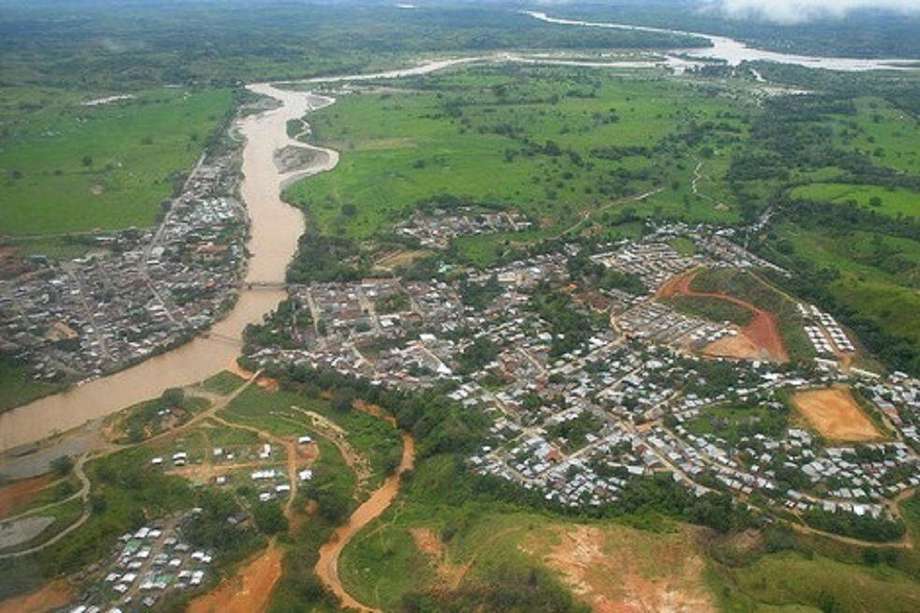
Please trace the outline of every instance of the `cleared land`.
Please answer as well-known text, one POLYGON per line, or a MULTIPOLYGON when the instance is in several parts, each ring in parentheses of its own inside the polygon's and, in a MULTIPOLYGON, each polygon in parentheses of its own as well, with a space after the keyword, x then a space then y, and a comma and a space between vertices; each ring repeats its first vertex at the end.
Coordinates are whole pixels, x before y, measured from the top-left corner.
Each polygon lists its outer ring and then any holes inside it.
POLYGON ((252 560, 243 565, 233 576, 225 580, 214 590, 192 601, 188 609, 189 613, 255 613, 267 610, 274 588, 281 576, 282 568, 282 549, 273 543, 269 548, 259 554, 252 560))
POLYGON ((63 607, 72 601, 74 595, 71 586, 64 580, 58 580, 47 584, 40 589, 26 595, 12 598, 0 602, 0 613, 42 613, 63 607))
POLYGON ((524 550, 542 557, 543 562, 556 571, 579 598, 597 612, 640 611, 716 611, 714 600, 704 580, 705 560, 694 544, 689 531, 668 535, 655 535, 620 526, 576 526, 553 528, 548 534, 556 543, 547 544, 546 536, 533 536, 520 545, 524 550))
POLYGON ((792 398, 795 405, 812 427, 827 439, 838 441, 858 442, 879 439, 881 434, 858 405, 848 388, 842 387, 804 391, 794 394, 792 398))
MULTIPOLYGON (((700 291, 692 288, 693 281, 701 271, 692 271, 670 281, 659 290, 658 297, 664 299, 685 296, 696 298, 714 299, 726 302, 734 307, 733 313, 739 308, 748 311, 751 315, 748 323, 741 328, 741 336, 732 338, 722 339, 711 344, 704 349, 705 354, 743 359, 767 359, 778 362, 788 361, 789 357, 775 315, 729 293, 700 291)), ((727 312, 720 308, 719 313, 727 312)))
POLYGON ((20 480, 0 488, 0 519, 12 515, 15 510, 25 507, 32 501, 37 498, 44 489, 54 480, 54 475, 47 474, 32 478, 20 480))

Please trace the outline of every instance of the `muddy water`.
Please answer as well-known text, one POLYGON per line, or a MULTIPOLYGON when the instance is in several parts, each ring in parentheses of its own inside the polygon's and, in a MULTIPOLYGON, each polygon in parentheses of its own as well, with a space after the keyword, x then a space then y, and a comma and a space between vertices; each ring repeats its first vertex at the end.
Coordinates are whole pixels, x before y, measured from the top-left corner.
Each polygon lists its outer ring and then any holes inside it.
MULTIPOLYGON (((158 395, 167 387, 183 386, 206 378, 229 366, 239 354, 241 333, 247 324, 259 321, 286 296, 280 286, 276 289, 255 289, 241 292, 238 302, 228 316, 214 326, 210 334, 118 373, 92 381, 63 393, 47 397, 0 415, 0 450, 34 442, 158 395)), ((300 92, 283 91, 267 84, 250 85, 252 91, 278 99, 283 104, 277 109, 241 120, 237 127, 246 140, 242 169, 245 176, 241 189, 251 220, 251 237, 247 245, 251 254, 246 275, 247 283, 283 284, 286 267, 295 252, 298 239, 304 230, 304 220, 300 211, 283 203, 279 197, 283 183, 333 168, 339 159, 336 151, 314 148, 322 152, 309 169, 284 174, 278 171, 273 160, 274 151, 290 144, 306 147, 287 138, 286 127, 288 120, 302 117, 307 111, 334 103, 333 99, 300 92)))

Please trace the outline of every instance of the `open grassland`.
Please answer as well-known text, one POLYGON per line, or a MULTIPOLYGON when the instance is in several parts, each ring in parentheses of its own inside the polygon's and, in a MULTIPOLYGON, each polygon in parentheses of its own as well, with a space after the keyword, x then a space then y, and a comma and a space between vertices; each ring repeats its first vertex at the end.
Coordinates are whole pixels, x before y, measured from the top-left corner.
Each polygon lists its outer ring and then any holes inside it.
POLYGON ((870 155, 876 164, 889 167, 902 172, 920 173, 920 153, 917 149, 916 144, 920 138, 920 126, 912 116, 885 100, 873 97, 860 97, 855 100, 856 114, 852 116, 836 117, 836 122, 834 143, 870 155))
POLYGON ((232 93, 226 89, 165 88, 141 92, 133 99, 86 107, 70 93, 57 98, 52 92, 43 92, 24 115, 10 116, 11 109, 5 108, 3 116, 10 124, 0 142, 0 234, 14 235, 38 235, 150 226, 154 222, 163 200, 171 196, 176 186, 201 153, 211 134, 232 108, 232 93))
POLYGON ((920 588, 915 580, 903 573, 885 566, 873 567, 843 562, 817 555, 805 556, 800 553, 787 552, 766 555, 742 567, 720 569, 721 576, 714 583, 721 584, 722 604, 726 611, 813 610, 851 612, 870 611, 911 612, 920 607, 920 588))
POLYGON ((809 185, 793 189, 791 194, 794 198, 839 203, 855 202, 860 206, 869 208, 883 214, 894 216, 902 215, 912 217, 920 217, 920 193, 904 188, 890 188, 868 185, 857 185, 841 183, 815 183, 809 185))
POLYGON ((817 267, 835 270, 840 274, 827 287, 838 301, 863 317, 873 321, 891 334, 909 339, 912 343, 920 344, 920 328, 916 324, 916 313, 920 312, 920 295, 915 288, 920 287, 920 244, 910 240, 881 235, 866 231, 849 232, 842 236, 810 228, 788 224, 781 227, 778 234, 794 255, 812 263, 817 267))
POLYGON ((406 89, 342 96, 336 104, 311 116, 316 141, 342 151, 340 164, 334 171, 290 187, 286 197, 306 208, 321 231, 366 239, 403 218, 416 205, 450 195, 464 200, 519 208, 535 220, 544 237, 557 235, 579 222, 604 228, 615 222, 617 208, 634 208, 640 216, 671 214, 693 220, 732 221, 739 217, 729 201, 723 208, 689 194, 693 168, 685 157, 703 144, 688 135, 698 124, 713 123, 704 140, 710 144, 729 140, 744 129, 728 100, 700 91, 687 82, 614 75, 608 72, 513 66, 482 66, 395 84, 406 89), (665 188, 646 202, 628 202, 626 197, 665 188))

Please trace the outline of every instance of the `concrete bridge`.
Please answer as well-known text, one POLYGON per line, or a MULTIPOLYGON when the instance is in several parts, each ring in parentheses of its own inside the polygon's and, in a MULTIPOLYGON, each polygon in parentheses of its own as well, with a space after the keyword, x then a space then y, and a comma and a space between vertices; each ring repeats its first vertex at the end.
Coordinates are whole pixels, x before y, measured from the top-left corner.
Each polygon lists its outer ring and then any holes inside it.
POLYGON ((262 282, 256 281, 254 282, 241 282, 238 286, 240 289, 250 291, 275 291, 284 290, 288 287, 286 283, 276 282, 262 282))

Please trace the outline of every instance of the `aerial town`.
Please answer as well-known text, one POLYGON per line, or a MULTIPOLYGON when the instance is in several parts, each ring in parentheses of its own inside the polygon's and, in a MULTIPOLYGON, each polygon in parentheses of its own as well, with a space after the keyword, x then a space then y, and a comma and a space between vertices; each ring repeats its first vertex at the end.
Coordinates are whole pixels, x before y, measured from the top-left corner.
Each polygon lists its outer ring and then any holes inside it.
MULTIPOLYGON (((666 296, 668 287, 702 269, 783 271, 730 240, 737 230, 670 223, 639 239, 601 246, 582 259, 579 244, 486 270, 452 270, 426 282, 374 277, 359 281, 290 286, 286 314, 265 324, 288 341, 270 346, 249 345, 249 358, 259 365, 301 364, 368 379, 377 385, 412 388, 447 383, 454 387, 450 399, 493 416, 494 424, 479 452, 467 459, 472 471, 500 477, 541 493, 547 502, 569 508, 596 507, 615 502, 628 479, 665 471, 698 496, 712 491, 728 493, 767 518, 818 513, 891 518, 893 499, 919 485, 916 423, 920 415, 920 382, 896 372, 885 378, 848 364, 857 348, 839 323, 813 305, 798 302, 791 310, 812 354, 809 368, 795 367, 764 349, 744 356, 718 349, 745 337, 746 329, 729 321, 715 321, 679 310, 666 296), (806 406, 811 396, 835 395, 861 417, 854 394, 873 406, 880 424, 865 422, 849 444, 834 444, 837 434, 815 435, 822 428, 789 419, 789 405, 806 406), (588 283, 575 273, 573 262, 582 260, 639 280, 639 291, 588 283), (696 246, 693 255, 679 254, 669 243, 680 236, 696 246)), ((491 225, 457 223, 464 217, 442 212, 443 221, 417 216, 403 229, 433 248, 442 247, 441 236, 493 231, 491 225)))
POLYGON ((32 259, 32 272, 0 282, 0 351, 25 364, 35 379, 48 382, 80 383, 126 367, 191 339, 196 333, 209 327, 231 308, 245 262, 246 210, 235 195, 239 181, 237 151, 231 150, 204 156, 188 177, 178 197, 164 203, 163 219, 158 227, 148 230, 130 230, 92 237, 93 249, 87 256, 60 263, 39 255, 32 259))

